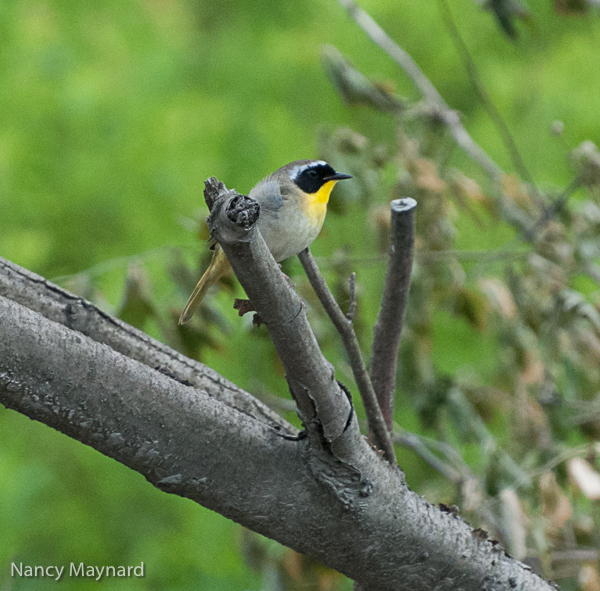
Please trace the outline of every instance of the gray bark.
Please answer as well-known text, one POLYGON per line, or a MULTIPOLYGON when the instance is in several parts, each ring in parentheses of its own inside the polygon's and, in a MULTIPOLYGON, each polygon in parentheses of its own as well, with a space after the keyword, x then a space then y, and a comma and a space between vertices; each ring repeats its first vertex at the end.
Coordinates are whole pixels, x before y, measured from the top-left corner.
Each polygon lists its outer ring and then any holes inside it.
POLYGON ((200 365, 193 365, 198 388, 178 378, 187 360, 104 314, 99 316, 116 328, 115 348, 90 330, 88 321, 76 327, 66 309, 76 301, 80 313, 94 308, 39 278, 33 278, 52 293, 52 304, 40 305, 36 297, 11 296, 16 269, 25 278, 29 273, 6 263, 0 265, 0 403, 65 433, 143 474, 149 482, 166 492, 187 497, 251 529, 313 557, 359 582, 364 589, 391 590, 551 589, 551 585, 508 556, 498 546, 476 534, 460 517, 442 511, 407 489, 402 472, 381 458, 361 435, 349 401, 333 377, 331 366, 323 359, 304 316, 304 310, 269 254, 259 233, 249 230, 241 238, 220 236, 222 246, 254 304, 265 321, 284 364, 308 434, 298 439, 282 420, 236 403, 250 396, 200 365), (160 372, 139 352, 134 355, 117 350, 124 330, 142 350, 161 351, 160 372), (220 399, 224 387, 230 394, 220 399))
POLYGON ((317 459, 308 439, 288 439, 268 424, 235 409, 197 389, 186 386, 75 331, 51 321, 10 300, 0 296, 0 401, 5 405, 66 434, 142 473, 151 483, 165 491, 187 497, 251 529, 316 558, 372 589, 512 589, 511 579, 522 589, 551 589, 549 585, 491 543, 474 536, 469 526, 461 519, 439 510, 406 488, 401 473, 364 444, 359 460, 362 478, 352 479, 345 468, 317 459))
POLYGON ((0 257, 0 295, 17 302, 51 320, 90 337, 97 342, 105 344, 113 349, 154 369, 165 372, 178 381, 189 384, 241 411, 267 422, 288 435, 295 435, 298 431, 264 404, 204 364, 186 357, 133 327, 108 314, 89 302, 48 281, 40 276, 0 257))
POLYGON ((385 284, 380 311, 373 332, 371 363, 371 379, 388 429, 393 432, 393 422, 399 342, 403 324, 403 318, 408 299, 413 261, 416 201, 410 197, 391 201, 391 220, 390 243, 385 284))

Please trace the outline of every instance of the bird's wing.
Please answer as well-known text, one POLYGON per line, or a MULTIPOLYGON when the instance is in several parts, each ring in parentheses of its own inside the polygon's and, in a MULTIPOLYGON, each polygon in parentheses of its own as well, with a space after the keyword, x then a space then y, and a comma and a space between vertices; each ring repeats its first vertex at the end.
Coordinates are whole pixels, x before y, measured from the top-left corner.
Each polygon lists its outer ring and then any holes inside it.
POLYGON ((272 180, 268 178, 259 183, 250 191, 249 196, 257 201, 264 208, 274 211, 278 211, 283 206, 283 197, 280 189, 279 184, 276 180, 272 180))

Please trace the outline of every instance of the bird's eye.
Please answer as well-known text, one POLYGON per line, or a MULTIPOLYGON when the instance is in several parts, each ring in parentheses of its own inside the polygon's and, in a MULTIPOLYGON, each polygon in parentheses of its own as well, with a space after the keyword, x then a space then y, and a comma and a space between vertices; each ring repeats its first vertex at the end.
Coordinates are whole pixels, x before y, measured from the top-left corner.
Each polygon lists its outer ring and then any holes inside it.
POLYGON ((311 178, 316 178, 318 175, 317 171, 313 169, 311 169, 307 171, 307 175, 311 178))

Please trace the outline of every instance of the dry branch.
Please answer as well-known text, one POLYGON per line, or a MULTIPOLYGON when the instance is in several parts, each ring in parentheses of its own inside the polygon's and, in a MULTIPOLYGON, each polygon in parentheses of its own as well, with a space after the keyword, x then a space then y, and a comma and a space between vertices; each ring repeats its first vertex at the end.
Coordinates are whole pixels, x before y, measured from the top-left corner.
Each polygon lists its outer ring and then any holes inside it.
POLYGON ((374 329, 371 363, 371 380, 386 422, 388 430, 392 431, 399 341, 402 328, 404 312, 407 304, 413 259, 416 201, 410 197, 391 201, 391 228, 388 264, 381 308, 374 329))
MULTIPOLYGON (((240 232, 219 215, 212 226, 248 294, 270 329, 306 423, 308 438, 289 437, 273 426, 171 377, 168 371, 158 371, 69 326, 52 320, 8 298, 0 296, 0 403, 54 428, 137 470, 162 491, 188 497, 250 528, 314 558, 358 581, 366 589, 411 591, 495 588, 504 591, 520 588, 536 591, 553 588, 494 544, 475 534, 462 519, 433 506, 406 488, 401 471, 382 460, 361 436, 348 400, 333 378, 331 366, 322 359, 304 316, 304 310, 280 272, 257 231, 240 232)), ((64 309, 77 298, 61 290, 54 293, 56 310, 64 309)), ((0 266, 5 292, 9 266, 0 266)))
POLYGON ((227 189, 212 177, 206 183, 205 196, 207 204, 214 203, 209 220, 209 229, 224 251, 238 279, 267 329, 285 369, 290 390, 297 403, 300 416, 309 434, 320 432, 326 441, 333 445, 347 440, 348 426, 356 423, 351 403, 346 394, 335 379, 333 366, 323 357, 306 317, 302 301, 289 285, 255 225, 258 218, 257 202, 227 189))

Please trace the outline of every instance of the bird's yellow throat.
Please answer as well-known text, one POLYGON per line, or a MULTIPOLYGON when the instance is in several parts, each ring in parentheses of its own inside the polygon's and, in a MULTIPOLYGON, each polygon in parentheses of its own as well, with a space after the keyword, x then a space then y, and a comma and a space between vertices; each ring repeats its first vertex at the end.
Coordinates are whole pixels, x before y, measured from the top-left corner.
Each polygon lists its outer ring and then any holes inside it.
POLYGON ((326 212, 328 202, 331 192, 337 181, 333 180, 325 183, 316 193, 308 194, 305 204, 304 210, 306 215, 320 224, 322 223, 326 212))
POLYGON ((327 204, 332 190, 337 181, 333 180, 334 181, 329 181, 324 184, 312 197, 316 203, 323 204, 327 204))

